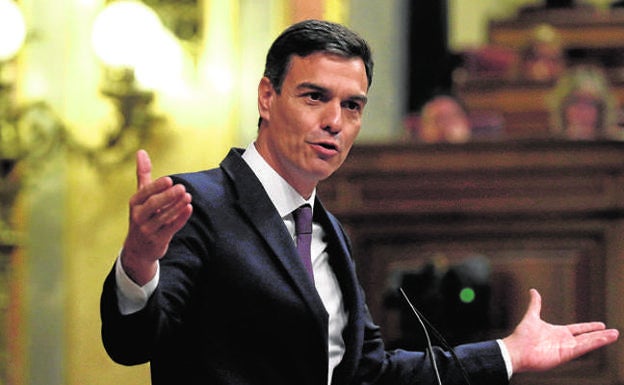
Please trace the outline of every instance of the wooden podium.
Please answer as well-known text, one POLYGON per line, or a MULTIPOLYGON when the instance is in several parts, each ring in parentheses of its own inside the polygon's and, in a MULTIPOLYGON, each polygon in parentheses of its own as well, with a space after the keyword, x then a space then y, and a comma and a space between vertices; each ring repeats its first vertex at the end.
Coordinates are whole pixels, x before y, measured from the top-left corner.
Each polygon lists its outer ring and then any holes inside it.
MULTIPOLYGON (((529 288, 537 288, 543 296, 542 318, 556 324, 599 319, 624 332, 624 142, 546 141, 424 145, 413 143, 377 145, 356 145, 342 168, 319 186, 319 195, 325 204, 342 221, 351 237, 359 273, 372 314, 388 341, 405 341, 410 332, 400 307, 389 300, 399 284, 398 277, 408 277, 432 267, 441 274, 477 255, 488 263, 487 302, 482 314, 486 321, 470 334, 453 336, 453 341, 504 337, 519 321, 527 306, 529 288)), ((624 347, 617 343, 550 372, 514 376, 512 384, 616 384, 624 382, 624 347)), ((464 320, 461 311, 450 316, 442 305, 432 307, 445 325, 451 320, 467 325, 469 314, 464 320)))

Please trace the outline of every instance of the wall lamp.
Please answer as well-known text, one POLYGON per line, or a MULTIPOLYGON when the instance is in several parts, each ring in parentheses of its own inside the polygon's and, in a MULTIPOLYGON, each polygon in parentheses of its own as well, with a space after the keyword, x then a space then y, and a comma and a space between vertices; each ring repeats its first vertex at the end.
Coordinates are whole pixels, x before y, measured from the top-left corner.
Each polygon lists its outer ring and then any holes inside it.
MULTIPOLYGON (((19 183, 12 181, 9 177, 18 159, 23 156, 22 141, 17 128, 24 114, 22 110, 13 107, 13 91, 14 85, 10 77, 11 64, 24 42, 26 35, 26 25, 21 11, 12 0, 0 0, 0 203, 0 255, 8 253, 15 243, 17 238, 10 225, 10 218, 13 204, 19 188, 19 183)), ((3 271, 5 266, 0 265, 3 271)), ((5 281, 0 278, 0 283, 5 281)))
POLYGON ((117 114, 115 123, 105 129, 101 139, 95 144, 86 144, 76 139, 71 130, 52 110, 44 101, 17 106, 14 99, 15 60, 26 39, 26 28, 21 10, 13 0, 0 0, 0 157, 5 178, 14 163, 23 159, 37 159, 49 155, 51 151, 62 148, 82 156, 99 169, 105 170, 133 158, 134 152, 146 142, 161 119, 152 112, 151 106, 155 92, 137 76, 141 68, 147 67, 153 57, 148 54, 160 45, 153 40, 161 35, 164 28, 153 10, 139 1, 123 0, 109 2, 96 18, 93 25, 92 38, 93 49, 102 64, 102 74, 100 91, 113 105, 117 114))
POLYGON ((159 64, 167 33, 159 17, 154 10, 140 1, 128 0, 117 0, 109 3, 97 17, 93 24, 92 41, 94 51, 102 64, 103 73, 100 91, 115 104, 118 115, 118 124, 105 141, 103 148, 89 153, 90 157, 96 160, 106 153, 114 159, 125 161, 132 157, 134 153, 148 138, 160 119, 151 112, 150 106, 154 98, 154 88, 156 87, 152 81, 154 69, 160 69, 159 64))
POLYGON ((137 149, 143 146, 163 119, 153 113, 151 107, 155 95, 149 79, 159 78, 153 71, 162 69, 159 65, 162 60, 163 47, 173 44, 159 18, 152 9, 139 1, 123 0, 111 1, 97 16, 92 27, 92 44, 94 52, 102 64, 100 92, 111 102, 117 115, 114 122, 102 128, 101 138, 95 143, 83 143, 45 101, 17 103, 15 78, 19 68, 17 57, 27 39, 27 28, 23 14, 14 0, 0 0, 0 255, 2 246, 15 244, 16 237, 10 227, 10 218, 13 204, 21 185, 20 180, 13 171, 16 165, 23 160, 28 160, 30 165, 36 165, 60 150, 83 157, 99 171, 107 171, 132 158, 137 149))

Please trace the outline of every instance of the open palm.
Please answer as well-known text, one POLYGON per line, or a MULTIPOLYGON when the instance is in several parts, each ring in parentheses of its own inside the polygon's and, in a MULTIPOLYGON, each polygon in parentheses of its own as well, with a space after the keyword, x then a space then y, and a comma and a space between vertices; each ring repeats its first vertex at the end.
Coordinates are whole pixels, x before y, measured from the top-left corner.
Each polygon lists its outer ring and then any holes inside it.
POLYGON ((541 306, 541 297, 535 288, 530 290, 531 297, 530 304, 523 318, 511 335, 503 340, 510 354, 514 373, 529 371, 538 371, 547 370, 576 358, 591 351, 616 341, 619 334, 616 329, 606 329, 605 324, 601 322, 588 322, 563 325, 555 325, 545 322, 540 318, 541 306))

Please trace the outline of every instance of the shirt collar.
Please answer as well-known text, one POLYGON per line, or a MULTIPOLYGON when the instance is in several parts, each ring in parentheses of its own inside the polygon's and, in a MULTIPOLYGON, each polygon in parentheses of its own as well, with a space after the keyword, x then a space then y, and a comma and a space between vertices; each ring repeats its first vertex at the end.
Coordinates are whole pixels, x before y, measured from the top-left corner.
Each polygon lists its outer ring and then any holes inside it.
POLYGON ((316 193, 316 189, 314 189, 309 199, 305 199, 284 179, 270 166, 257 150, 253 141, 247 147, 242 157, 252 170, 257 177, 267 193, 269 198, 276 208, 280 216, 284 217, 300 206, 307 203, 314 209, 314 201, 316 193))

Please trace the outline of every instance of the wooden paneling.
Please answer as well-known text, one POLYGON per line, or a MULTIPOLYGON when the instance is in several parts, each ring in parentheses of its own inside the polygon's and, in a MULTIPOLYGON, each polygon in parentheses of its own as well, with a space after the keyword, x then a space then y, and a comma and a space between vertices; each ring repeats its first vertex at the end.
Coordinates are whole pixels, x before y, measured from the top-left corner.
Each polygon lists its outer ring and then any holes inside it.
MULTIPOLYGON (((586 320, 604 320, 612 327, 622 327, 624 299, 621 295, 624 217, 624 142, 519 141, 515 142, 425 145, 411 144, 356 146, 341 169, 319 186, 319 194, 327 206, 340 218, 352 238, 360 276, 366 292, 371 311, 389 343, 404 340, 407 332, 402 325, 400 311, 388 305, 389 294, 396 290, 396 276, 422 270, 429 263, 442 271, 477 256, 484 257, 490 270, 489 279, 490 294, 485 325, 469 335, 454 335, 452 329, 446 333, 454 341, 501 337, 509 334, 524 312, 528 301, 528 288, 535 287, 543 294, 543 317, 552 323, 567 323, 586 320)), ((616 345, 589 355, 546 374, 514 376, 514 384, 615 384, 623 381, 624 351, 616 345)), ((448 325, 437 325, 446 330, 448 325)))
POLYGON ((530 12, 521 13, 512 19, 500 20, 494 20, 489 23, 489 38, 491 43, 513 48, 520 48, 527 43, 532 28, 540 24, 550 24, 560 36, 564 48, 590 47, 592 48, 621 47, 624 40, 624 9, 603 10, 591 7, 576 7, 578 8, 548 9, 534 10, 530 12))
MULTIPOLYGON (((552 94, 556 85, 552 82, 539 82, 516 79, 473 79, 456 85, 457 94, 470 111, 484 110, 501 112, 504 122, 504 137, 511 139, 530 139, 547 138, 553 135, 549 130, 550 124, 550 112, 552 108, 552 94)), ((624 105, 624 82, 620 77, 621 75, 614 74, 610 79, 613 94, 620 106, 624 105)))
MULTIPOLYGON (((624 57, 624 9, 605 10, 587 6, 574 8, 554 9, 536 9, 529 11, 521 11, 511 19, 493 20, 489 23, 488 36, 491 44, 514 50, 517 54, 528 43, 536 26, 548 23, 559 35, 562 47, 568 58, 568 66, 591 60, 603 66, 610 82, 613 92, 620 106, 624 105, 624 72, 622 68, 624 57), (587 57, 573 58, 569 54, 572 50, 583 51, 587 57)), ((472 73, 455 79, 455 91, 470 111, 488 110, 500 113, 504 120, 504 136, 512 139, 545 138, 552 136, 550 129, 549 112, 552 108, 550 98, 555 86, 555 81, 542 82, 526 80, 518 76, 500 76, 493 78, 480 78, 472 73)))

